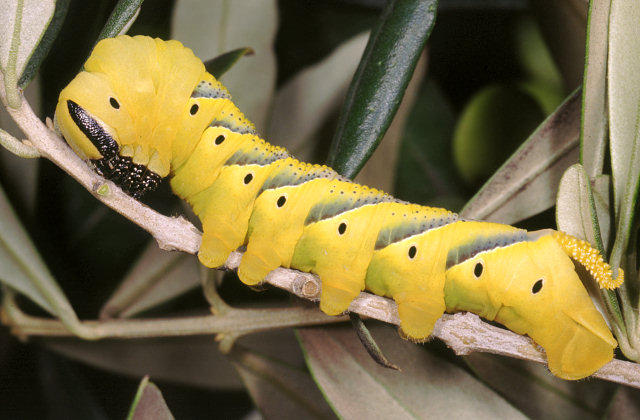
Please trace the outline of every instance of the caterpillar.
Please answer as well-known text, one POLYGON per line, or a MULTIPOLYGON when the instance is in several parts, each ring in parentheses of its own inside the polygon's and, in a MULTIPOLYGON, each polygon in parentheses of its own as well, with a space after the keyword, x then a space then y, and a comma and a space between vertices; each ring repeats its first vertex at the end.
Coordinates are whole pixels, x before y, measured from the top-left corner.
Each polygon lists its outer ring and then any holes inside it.
POLYGON ((98 42, 80 73, 61 91, 55 114, 55 125, 75 152, 134 198, 153 188, 168 175, 174 192, 189 203, 202 223, 203 236, 198 258, 206 267, 221 267, 233 250, 247 246, 237 272, 242 282, 256 286, 271 271, 280 266, 318 274, 322 283, 320 309, 330 315, 342 314, 362 289, 396 300, 403 336, 419 342, 429 338, 437 319, 445 312, 470 311, 519 333, 528 335, 546 351, 550 372, 564 379, 579 379, 590 375, 612 359, 617 343, 575 272, 574 262, 587 268, 602 287, 615 288, 623 281, 621 269, 614 280, 611 268, 589 244, 554 230, 530 232, 507 225, 461 219, 451 211, 403 202, 383 192, 351 182, 328 167, 298 161, 284 149, 265 142, 233 102, 226 88, 206 71, 201 61, 178 41, 165 41, 143 36, 120 36, 98 42))

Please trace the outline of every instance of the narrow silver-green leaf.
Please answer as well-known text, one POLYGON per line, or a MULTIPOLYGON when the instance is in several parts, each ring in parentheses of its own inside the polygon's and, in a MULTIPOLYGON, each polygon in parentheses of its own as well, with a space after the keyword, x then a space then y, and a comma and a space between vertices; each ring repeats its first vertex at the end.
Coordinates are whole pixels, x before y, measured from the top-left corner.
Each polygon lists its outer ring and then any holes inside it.
POLYGON ((540 29, 556 64, 563 78, 566 88, 572 90, 580 86, 584 73, 583 64, 588 4, 588 0, 532 0, 528 4, 540 25, 540 29))
POLYGON ((636 0, 612 0, 609 25, 608 96, 610 127, 610 148, 613 185, 614 206, 617 225, 616 237, 610 263, 617 268, 626 250, 630 236, 631 224, 634 213, 640 177, 640 3, 636 0))
POLYGON ((239 48, 222 54, 204 63, 207 71, 212 74, 215 78, 219 78, 238 62, 238 60, 244 56, 256 54, 250 47, 245 47, 243 48, 239 48))
POLYGON ((307 363, 314 378, 328 401, 340 418, 391 418, 395 419, 440 418, 455 418, 492 419, 499 418, 520 419, 526 417, 497 394, 463 370, 444 360, 431 354, 413 343, 400 340, 395 329, 376 324, 372 330, 376 338, 389 358, 397 361, 402 373, 379 366, 373 361, 349 327, 302 329, 299 334, 306 350, 307 363))
POLYGON ((593 197, 593 201, 600 226, 600 234, 602 239, 602 243, 606 250, 607 245, 610 244, 610 238, 612 230, 612 224, 610 200, 611 194, 611 175, 600 175, 591 181, 591 185, 593 197))
POLYGON ((592 178, 602 173, 607 136, 608 119, 606 100, 608 32, 610 1, 590 1, 586 53, 586 68, 584 72, 581 135, 581 161, 588 175, 592 178))
POLYGON ((358 337, 369 354, 379 365, 396 370, 400 370, 400 368, 392 362, 388 360, 376 342, 368 329, 359 315, 350 311, 349 316, 353 327, 358 337))
POLYGON ((137 391, 128 415, 126 420, 173 420, 174 418, 165 401, 160 390, 154 383, 150 382, 148 377, 145 376, 142 380, 137 391))
POLYGON ((0 188, 0 281, 28 297, 44 309, 61 320, 70 330, 79 335, 84 336, 90 335, 79 322, 73 309, 45 265, 10 205, 3 190, 0 188))
POLYGON ((273 48, 277 31, 278 9, 276 0, 246 0, 240 1, 218 0, 192 0, 176 2, 173 13, 171 37, 180 41, 193 50, 196 55, 204 61, 236 48, 251 47, 256 54, 239 61, 232 70, 224 75, 223 82, 232 96, 235 103, 256 126, 259 132, 264 132, 274 90, 276 78, 276 60, 273 48))
POLYGON ((170 252, 159 249, 156 242, 152 241, 116 290, 103 307, 100 313, 100 318, 131 317, 143 311, 172 299, 200 285, 199 264, 194 257, 186 254, 170 252))
POLYGON ((128 29, 136 19, 143 1, 144 0, 120 0, 114 8, 106 23, 98 37, 99 40, 116 36, 120 34, 126 33, 128 29))
POLYGON ((566 170, 559 184, 556 212, 556 220, 558 229, 573 236, 586 240, 591 243, 603 249, 598 220, 592 195, 589 179, 582 165, 575 164, 566 170))
MULTIPOLYGON (((148 374, 157 380, 202 388, 237 392, 244 388, 241 379, 227 357, 220 353, 218 343, 210 336, 195 336, 150 338, 137 340, 114 340, 92 341, 70 340, 66 338, 44 338, 43 342, 48 348, 69 358, 97 368, 127 376, 143 376, 148 374)), ((265 333, 249 335, 241 338, 238 343, 253 349, 258 349, 263 354, 285 361, 296 368, 304 368, 304 361, 297 342, 290 329, 282 329, 265 333)))
POLYGON ((341 114, 329 154, 328 163, 337 171, 346 177, 353 178, 371 155, 382 138, 396 112, 421 53, 434 25, 438 0, 390 0, 385 7, 377 25, 372 31, 370 38, 345 100, 344 109, 341 114))
POLYGON ((313 148, 311 144, 315 136, 322 131, 323 124, 339 107, 355 71, 368 39, 368 33, 361 33, 341 44, 325 58, 321 61, 300 71, 288 81, 277 91, 273 102, 268 129, 266 137, 270 142, 283 146, 299 159, 304 160, 311 160, 313 148))
POLYGON ((566 168, 578 161, 578 146, 580 122, 580 90, 574 93, 548 117, 517 151, 502 166, 467 204, 461 212, 464 217, 509 223, 514 223, 544 211, 554 205, 557 186, 566 168))
MULTIPOLYGON (((581 164, 575 164, 565 172, 559 186, 556 213, 558 229, 579 238, 586 240, 595 245, 602 255, 606 255, 605 251, 604 242, 601 235, 599 217, 603 218, 607 225, 609 215, 597 212, 597 206, 588 176, 581 164)), ((619 306, 614 292, 606 290, 600 290, 601 296, 605 305, 609 320, 614 324, 616 333, 625 330, 624 324, 619 306)))
POLYGON ((0 3, 0 70, 3 76, 8 104, 16 109, 20 103, 20 97, 17 89, 19 79, 34 51, 37 47, 54 13, 55 7, 55 0, 5 0, 0 3))
POLYGON ((335 418, 330 408, 315 385, 307 370, 282 362, 286 359, 274 359, 252 351, 243 346, 236 345, 229 355, 256 405, 265 418, 278 418, 295 419, 300 418, 331 419, 335 418))
POLYGON ((515 359, 509 359, 486 353, 473 353, 464 357, 465 361, 480 379, 532 419, 559 420, 596 420, 603 419, 612 393, 618 387, 614 384, 594 379, 585 381, 566 381, 549 374, 547 368, 541 365, 515 359))
POLYGON ((46 30, 24 69, 21 75, 18 83, 20 87, 24 89, 36 75, 42 63, 48 54, 64 22, 69 6, 70 0, 56 0, 54 13, 46 30))

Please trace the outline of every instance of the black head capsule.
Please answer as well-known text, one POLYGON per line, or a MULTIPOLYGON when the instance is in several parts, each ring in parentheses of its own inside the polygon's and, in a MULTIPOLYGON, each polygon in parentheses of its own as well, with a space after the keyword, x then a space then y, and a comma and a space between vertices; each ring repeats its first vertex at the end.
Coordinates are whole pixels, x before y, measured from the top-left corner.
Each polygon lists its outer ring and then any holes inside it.
POLYGON ((92 143, 98 150, 103 157, 91 160, 97 173, 121 187, 124 192, 135 198, 139 198, 148 191, 154 190, 160 183, 162 179, 159 175, 151 171, 144 165, 133 163, 132 158, 120 156, 120 147, 116 141, 93 117, 74 101, 68 100, 67 105, 71 118, 81 131, 92 143))
POLYGON ((72 100, 67 100, 67 106, 70 116, 76 125, 98 150, 102 156, 106 158, 116 156, 119 152, 120 148, 115 140, 87 111, 72 100))

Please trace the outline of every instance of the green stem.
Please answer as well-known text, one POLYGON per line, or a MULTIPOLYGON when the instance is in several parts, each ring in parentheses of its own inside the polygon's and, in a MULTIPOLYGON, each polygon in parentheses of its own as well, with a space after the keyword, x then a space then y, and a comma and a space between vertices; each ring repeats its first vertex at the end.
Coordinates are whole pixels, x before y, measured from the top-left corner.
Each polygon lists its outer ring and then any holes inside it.
MULTIPOLYGON (((314 308, 270 308, 268 309, 233 309, 224 315, 210 315, 162 319, 118 319, 103 321, 84 321, 80 323, 85 330, 91 333, 93 339, 117 338, 122 339, 220 334, 237 334, 241 335, 289 327, 305 326, 344 322, 347 318, 343 316, 339 317, 328 316, 314 308)), ((17 336, 35 336, 68 337, 73 335, 62 322, 53 319, 34 317, 24 313, 14 302, 9 302, 5 301, 3 307, 3 321, 10 326, 17 336)))
POLYGON ((216 277, 219 272, 213 269, 202 266, 200 267, 203 293, 213 312, 218 315, 223 315, 233 310, 220 296, 217 290, 216 277))

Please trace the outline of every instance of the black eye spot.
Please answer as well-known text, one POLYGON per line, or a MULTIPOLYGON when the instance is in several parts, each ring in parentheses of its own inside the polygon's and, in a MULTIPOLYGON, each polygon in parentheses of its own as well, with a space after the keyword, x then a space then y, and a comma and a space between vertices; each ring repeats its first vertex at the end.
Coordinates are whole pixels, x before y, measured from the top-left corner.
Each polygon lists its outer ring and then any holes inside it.
POLYGON ((279 207, 283 207, 285 205, 286 201, 286 197, 284 196, 280 196, 277 201, 277 206, 279 207))
POLYGON ((218 145, 222 144, 225 140, 226 139, 224 135, 220 135, 215 139, 214 143, 217 145, 218 145))
POLYGON ((338 232, 341 236, 342 235, 346 232, 347 226, 348 225, 344 222, 341 222, 338 228, 338 232))
POLYGON ((109 99, 110 104, 114 109, 118 109, 120 108, 120 104, 119 103, 115 98, 111 97, 109 99))
POLYGON ((480 262, 479 262, 475 265, 474 270, 474 275, 477 279, 478 278, 482 275, 483 271, 483 264, 480 262))
POLYGON ((199 106, 198 104, 194 104, 190 109, 190 113, 191 115, 195 115, 198 111, 199 110, 199 106))
POLYGON ((408 255, 410 259, 414 259, 417 253, 417 247, 414 245, 413 245, 409 248, 408 255))
POLYGON ((532 288, 532 294, 537 294, 542 289, 543 285, 543 279, 538 279, 534 284, 532 288))
POLYGON ((253 177, 253 174, 249 173, 244 178, 244 184, 248 184, 252 181, 253 177))

